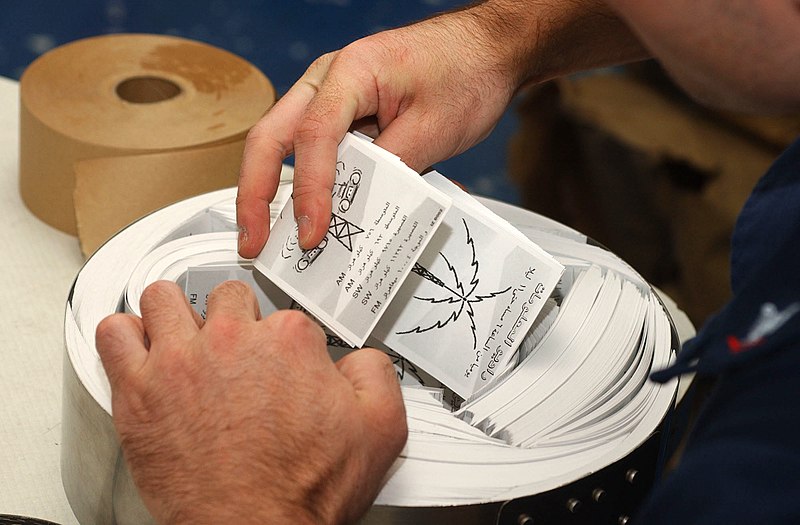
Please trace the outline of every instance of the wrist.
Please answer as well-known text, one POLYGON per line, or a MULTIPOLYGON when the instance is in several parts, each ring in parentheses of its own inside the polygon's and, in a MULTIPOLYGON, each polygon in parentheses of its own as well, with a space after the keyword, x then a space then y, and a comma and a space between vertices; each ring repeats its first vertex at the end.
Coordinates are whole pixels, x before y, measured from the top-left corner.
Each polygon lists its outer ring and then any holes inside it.
POLYGON ((586 69, 623 63, 646 58, 649 54, 623 21, 602 0, 566 0, 557 2, 550 0, 488 0, 464 12, 473 18, 474 31, 496 55, 500 67, 504 70, 515 89, 526 83, 539 82, 586 69))

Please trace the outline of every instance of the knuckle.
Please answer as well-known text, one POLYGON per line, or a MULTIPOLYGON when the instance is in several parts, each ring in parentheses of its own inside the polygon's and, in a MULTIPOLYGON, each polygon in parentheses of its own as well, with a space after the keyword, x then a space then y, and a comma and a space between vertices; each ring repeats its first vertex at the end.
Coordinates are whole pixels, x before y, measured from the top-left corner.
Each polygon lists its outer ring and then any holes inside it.
POLYGON ((323 201, 314 203, 317 206, 324 206, 326 197, 329 200, 333 187, 335 176, 332 169, 330 171, 323 169, 323 172, 307 169, 296 169, 292 195, 296 203, 298 198, 303 199, 309 196, 316 196, 323 201))
POLYGON ((303 181, 297 180, 294 185, 292 195, 294 201, 305 199, 318 193, 323 194, 328 194, 318 184, 311 180, 305 179, 303 181))
POLYGON ((400 417, 396 418, 392 427, 392 432, 390 444, 396 454, 399 454, 405 445, 408 437, 408 427, 405 412, 404 410, 400 417))
POLYGON ((394 370, 391 358, 388 354, 375 348, 368 347, 361 350, 371 357, 370 358, 376 361, 376 362, 389 369, 391 369, 394 374, 394 370))
POLYGON ((397 382, 397 374, 390 356, 384 352, 375 348, 366 347, 359 350, 358 351, 364 362, 371 362, 372 369, 378 372, 385 373, 387 378, 387 386, 392 385, 397 382))
POLYGON ((126 321, 125 314, 113 314, 100 321, 96 328, 95 337, 98 348, 100 351, 116 340, 118 332, 123 328, 126 321))
POLYGON ((269 317, 270 322, 277 327, 289 331, 301 331, 308 330, 312 323, 308 316, 297 310, 282 310, 275 313, 269 317))
POLYGON ((308 73, 313 74, 320 71, 318 70, 327 71, 331 64, 336 58, 340 53, 340 51, 333 51, 324 54, 320 56, 311 63, 307 70, 308 73))
POLYGON ((296 128, 293 135, 293 139, 296 148, 302 145, 314 145, 320 141, 324 136, 324 126, 325 120, 322 116, 318 114, 318 110, 312 108, 308 108, 296 128))
POLYGON ((255 124, 248 132, 245 138, 245 149, 249 151, 257 149, 262 150, 266 149, 276 157, 283 159, 290 153, 286 147, 276 138, 272 134, 269 126, 262 120, 255 124))
POLYGON ((366 350, 370 352, 368 356, 373 362, 376 367, 376 371, 381 370, 385 375, 386 379, 384 393, 385 398, 375 416, 375 420, 384 435, 389 448, 394 448, 398 453, 404 444, 408 433, 405 407, 400 389, 396 371, 390 356, 379 350, 370 348, 361 350, 366 350))
POLYGON ((237 280, 229 280, 221 283, 214 288, 209 298, 209 302, 216 302, 223 301, 238 308, 250 308, 257 304, 255 293, 251 287, 243 281, 237 280))
POLYGON ((382 441, 386 444, 387 448, 391 450, 396 454, 400 452, 405 444, 408 433, 408 429, 405 408, 401 397, 386 404, 386 408, 381 417, 376 420, 379 424, 379 428, 384 434, 382 441))
POLYGON ((173 299, 177 297, 184 297, 178 286, 171 282, 162 280, 149 284, 142 293, 141 300, 142 305, 162 302, 166 300, 173 299))
POLYGON ((250 286, 244 282, 239 280, 228 280, 218 284, 212 292, 212 296, 219 296, 224 295, 240 297, 243 296, 245 297, 254 296, 254 292, 250 286))
POLYGON ((238 320, 232 318, 227 316, 217 316, 206 321, 206 331, 209 343, 212 350, 231 349, 237 348, 240 342, 243 332, 243 328, 238 320))
POLYGON ((248 203, 250 200, 250 196, 242 192, 242 189, 240 188, 236 196, 235 201, 235 205, 238 213, 242 205, 248 203))
POLYGON ((270 315, 266 320, 270 328, 278 332, 294 339, 302 340, 310 337, 312 342, 325 342, 325 336, 321 327, 306 314, 297 310, 281 310, 270 315))

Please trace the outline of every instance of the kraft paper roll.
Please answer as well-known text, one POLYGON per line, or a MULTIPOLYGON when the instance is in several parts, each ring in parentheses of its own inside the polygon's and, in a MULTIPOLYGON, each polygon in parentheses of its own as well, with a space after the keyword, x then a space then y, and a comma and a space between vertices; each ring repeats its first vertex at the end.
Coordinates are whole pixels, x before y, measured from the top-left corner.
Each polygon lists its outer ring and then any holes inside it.
POLYGON ((20 193, 28 208, 46 223, 80 237, 83 252, 88 255, 114 233, 138 217, 183 198, 236 184, 246 132, 275 103, 275 89, 263 74, 242 58, 210 45, 170 36, 130 34, 93 37, 55 48, 32 63, 21 77, 20 154, 20 193))

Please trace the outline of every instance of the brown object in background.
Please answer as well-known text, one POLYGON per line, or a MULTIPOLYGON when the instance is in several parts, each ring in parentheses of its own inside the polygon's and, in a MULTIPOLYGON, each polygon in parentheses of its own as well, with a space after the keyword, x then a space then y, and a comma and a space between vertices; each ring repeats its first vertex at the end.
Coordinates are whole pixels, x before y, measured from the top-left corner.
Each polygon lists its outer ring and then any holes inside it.
POLYGON ((71 234, 79 233, 83 253, 88 255, 117 230, 149 212, 192 195, 236 184, 246 132, 275 103, 275 89, 265 76, 245 60, 219 48, 182 38, 153 35, 109 35, 76 41, 54 49, 33 62, 23 74, 20 84, 20 191, 24 202, 35 215, 50 225, 71 234))
POLYGON ((645 278, 669 292, 698 326, 729 298, 729 243, 735 220, 750 190, 781 151, 800 126, 800 118, 770 119, 715 113, 695 105, 657 77, 617 70, 561 80, 531 89, 519 106, 521 126, 510 147, 510 173, 523 188, 521 201, 527 207, 573 226, 610 248, 637 269, 645 278))

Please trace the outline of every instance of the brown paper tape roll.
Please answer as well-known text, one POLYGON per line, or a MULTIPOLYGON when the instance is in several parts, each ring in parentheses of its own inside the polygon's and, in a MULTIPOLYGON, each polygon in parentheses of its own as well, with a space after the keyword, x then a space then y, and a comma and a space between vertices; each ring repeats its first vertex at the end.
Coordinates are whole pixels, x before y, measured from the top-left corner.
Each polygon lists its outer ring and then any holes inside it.
POLYGON ((249 62, 216 47, 176 37, 128 34, 88 38, 56 48, 33 62, 22 76, 20 88, 20 189, 23 202, 43 221, 63 231, 79 235, 84 253, 88 254, 123 226, 148 212, 187 197, 236 184, 246 132, 275 101, 275 91, 269 80, 249 62))

